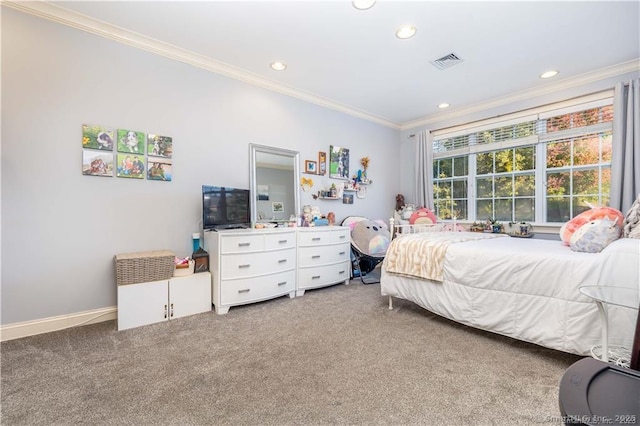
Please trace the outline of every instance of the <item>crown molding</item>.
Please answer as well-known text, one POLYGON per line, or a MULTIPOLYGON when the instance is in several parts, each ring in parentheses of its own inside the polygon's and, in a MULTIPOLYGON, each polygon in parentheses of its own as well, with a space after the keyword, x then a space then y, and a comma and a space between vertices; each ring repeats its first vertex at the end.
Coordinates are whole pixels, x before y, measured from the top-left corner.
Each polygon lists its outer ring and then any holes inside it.
POLYGON ((404 123, 397 123, 353 107, 284 85, 233 66, 140 34, 87 16, 64 8, 44 0, 28 2, 16 0, 0 0, 2 4, 11 8, 133 47, 259 87, 295 98, 355 117, 397 130, 404 131, 442 121, 452 119, 498 107, 535 97, 541 96, 623 74, 640 70, 640 61, 636 59, 560 81, 533 89, 521 91, 491 100, 482 102, 447 113, 441 113, 404 123))
POLYGON ((627 73, 640 71, 640 59, 635 59, 630 61, 607 67, 580 75, 576 77, 565 79, 552 84, 548 84, 534 89, 530 89, 514 93, 476 104, 448 113, 439 114, 426 117, 414 121, 403 123, 400 130, 403 131, 434 123, 457 118, 524 100, 557 92, 568 89, 588 84, 627 73))
POLYGON ((306 92, 295 89, 230 65, 190 51, 96 19, 45 1, 24 2, 16 0, 2 0, 2 4, 13 9, 112 40, 129 46, 143 50, 202 69, 314 104, 352 116, 382 125, 400 131, 400 124, 349 106, 306 92))

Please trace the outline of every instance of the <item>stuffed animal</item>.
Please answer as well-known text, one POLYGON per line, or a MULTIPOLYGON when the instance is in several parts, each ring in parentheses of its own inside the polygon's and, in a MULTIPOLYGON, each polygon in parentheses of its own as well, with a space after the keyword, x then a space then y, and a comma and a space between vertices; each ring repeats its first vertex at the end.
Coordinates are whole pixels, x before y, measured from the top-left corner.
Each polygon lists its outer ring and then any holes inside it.
POLYGON ((401 194, 397 194, 396 197, 396 201, 395 210, 399 212, 404 208, 405 204, 405 199, 403 195, 401 194))
POLYGON ((560 230, 560 236, 565 245, 570 245, 572 235, 583 225, 586 223, 599 219, 607 218, 611 220, 615 220, 618 227, 622 228, 624 218, 623 214, 619 210, 609 207, 603 206, 605 207, 594 207, 579 214, 564 224, 562 226, 560 230))
POLYGON ((311 212, 311 206, 309 205, 304 205, 303 208, 303 212, 302 217, 303 221, 302 226, 307 227, 312 225, 313 221, 313 216, 311 212))
POLYGON ((327 218, 329 226, 333 226, 335 223, 335 213, 331 212, 328 212, 327 214, 327 218))
POLYGON ((574 251, 593 253, 597 253, 601 251, 608 245, 619 238, 621 233, 620 228, 617 224, 615 219, 610 219, 606 217, 605 218, 593 220, 584 224, 574 232, 570 240, 570 248, 574 251))
POLYGON ((311 209, 311 214, 313 219, 320 219, 322 216, 319 206, 312 206, 311 209))
POLYGON ((421 208, 414 212, 409 219, 409 222, 411 225, 416 224, 435 224, 437 221, 435 214, 430 210, 426 208, 421 208))
POLYGON ((352 242, 359 251, 367 255, 376 256, 384 256, 390 243, 390 235, 388 229, 382 224, 376 221, 370 220, 362 220, 355 223, 355 226, 352 228, 351 235, 352 242))

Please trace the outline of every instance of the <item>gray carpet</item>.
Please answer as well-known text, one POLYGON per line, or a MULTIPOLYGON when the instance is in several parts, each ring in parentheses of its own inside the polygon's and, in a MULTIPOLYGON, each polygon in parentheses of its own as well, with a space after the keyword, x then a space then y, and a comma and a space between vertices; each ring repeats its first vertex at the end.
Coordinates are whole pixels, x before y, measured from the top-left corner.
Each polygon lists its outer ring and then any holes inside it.
POLYGON ((560 424, 557 396, 559 379, 566 368, 580 358, 452 323, 405 301, 396 300, 394 311, 387 310, 387 298, 380 296, 380 284, 368 285, 354 279, 349 286, 339 285, 307 292, 294 300, 287 297, 231 309, 227 315, 218 316, 208 313, 120 332, 112 321, 1 343, 1 425, 313 425, 342 424, 393 425, 465 425, 560 424))

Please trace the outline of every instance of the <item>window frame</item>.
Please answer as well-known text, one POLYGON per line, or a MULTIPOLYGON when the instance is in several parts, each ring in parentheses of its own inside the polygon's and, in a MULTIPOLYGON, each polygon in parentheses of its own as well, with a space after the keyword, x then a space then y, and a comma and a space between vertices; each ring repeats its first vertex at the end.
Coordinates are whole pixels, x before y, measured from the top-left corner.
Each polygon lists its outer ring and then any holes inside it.
MULTIPOLYGON (((494 167, 492 174, 478 175, 476 158, 479 153, 493 152, 527 146, 533 146, 534 165, 533 174, 534 189, 533 220, 526 221, 543 226, 558 226, 563 222, 549 222, 547 218, 547 173, 554 168, 547 169, 547 147, 550 142, 561 140, 571 140, 571 165, 560 168, 572 174, 579 169, 598 170, 598 202, 609 198, 609 194, 603 194, 602 184, 603 170, 611 168, 611 159, 604 163, 602 153, 602 141, 599 142, 598 163, 593 165, 573 165, 573 148, 575 140, 593 134, 600 137, 612 133, 613 120, 566 129, 547 132, 547 121, 552 118, 602 107, 613 107, 613 89, 578 98, 477 122, 468 123, 432 132, 434 173, 432 177, 434 202, 436 207, 440 199, 436 190, 437 184, 447 180, 451 182, 456 179, 463 178, 467 179, 466 199, 467 207, 467 219, 455 218, 465 221, 483 221, 488 218, 478 217, 477 206, 477 176, 490 176, 494 182, 492 187, 495 191, 495 178, 501 176, 512 176, 512 191, 510 197, 499 197, 499 199, 510 199, 512 220, 515 214, 515 201, 518 197, 513 189, 513 177, 522 174, 530 174, 528 170, 524 172, 513 170, 503 173, 497 173, 494 167), (465 156, 468 158, 467 175, 455 177, 452 166, 451 176, 438 178, 436 174, 436 164, 440 160, 465 156), (518 138, 506 138, 488 143, 477 143, 477 136, 482 132, 505 133, 505 128, 512 127, 511 135, 517 135, 519 126, 533 121, 534 134, 518 138)), ((578 194, 574 194, 571 187, 569 197, 570 215, 575 216, 573 204, 578 194)), ((498 198, 493 191, 491 200, 493 205, 492 213, 495 214, 495 202, 498 198)), ((570 125, 577 117, 570 116, 570 125)), ((444 221, 454 217, 443 217, 444 221)), ((439 214, 438 206, 435 213, 439 214)))

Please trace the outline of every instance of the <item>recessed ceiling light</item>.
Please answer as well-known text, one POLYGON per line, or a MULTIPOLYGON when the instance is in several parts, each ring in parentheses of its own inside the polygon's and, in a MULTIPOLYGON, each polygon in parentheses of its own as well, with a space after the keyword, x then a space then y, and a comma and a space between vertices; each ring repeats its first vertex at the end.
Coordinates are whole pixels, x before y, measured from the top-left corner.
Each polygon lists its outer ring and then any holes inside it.
POLYGON ((375 4, 376 0, 353 0, 352 3, 354 8, 355 8, 359 10, 365 10, 371 8, 375 4))
POLYGON ((397 29, 396 33, 396 37, 400 38, 401 39, 407 39, 413 37, 416 33, 417 29, 414 26, 410 25, 404 25, 397 29))
POLYGON ((551 70, 541 74, 539 77, 540 78, 544 79, 553 77, 557 75, 559 71, 551 70))
POLYGON ((442 103, 438 105, 438 108, 442 109, 447 108, 451 105, 447 103, 442 103))
POLYGON ((285 63, 281 62, 274 62, 270 64, 270 66, 271 68, 276 71, 282 71, 286 69, 287 67, 287 65, 285 63))

